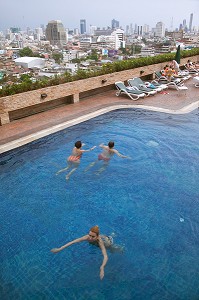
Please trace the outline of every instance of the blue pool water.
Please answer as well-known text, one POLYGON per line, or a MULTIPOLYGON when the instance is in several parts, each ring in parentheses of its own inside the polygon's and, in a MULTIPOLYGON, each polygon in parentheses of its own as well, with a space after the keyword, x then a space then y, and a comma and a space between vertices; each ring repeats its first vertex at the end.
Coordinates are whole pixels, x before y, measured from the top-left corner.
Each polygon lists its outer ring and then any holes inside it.
POLYGON ((137 109, 115 111, 98 117, 2 155, 0 162, 1 173, 0 178, 0 226, 1 230, 0 253, 0 299, 93 299, 97 300, 150 299, 199 299, 199 266, 198 262, 199 252, 199 142, 199 111, 184 115, 173 115, 142 111, 137 109), (66 183, 65 174, 54 175, 57 171, 65 166, 67 157, 71 152, 75 140, 82 140, 89 147, 114 139, 116 147, 121 153, 131 156, 132 160, 114 157, 105 171, 99 175, 94 174, 101 167, 100 163, 86 173, 84 171, 88 164, 97 158, 100 148, 83 155, 79 168, 66 183), (99 249, 86 243, 74 245, 57 254, 51 254, 50 249, 64 244, 87 233, 90 227, 97 224, 100 226, 101 232, 105 234, 113 234, 115 244, 123 245, 126 250, 122 253, 108 253, 109 257, 104 279, 100 281, 99 272, 102 256, 99 249))

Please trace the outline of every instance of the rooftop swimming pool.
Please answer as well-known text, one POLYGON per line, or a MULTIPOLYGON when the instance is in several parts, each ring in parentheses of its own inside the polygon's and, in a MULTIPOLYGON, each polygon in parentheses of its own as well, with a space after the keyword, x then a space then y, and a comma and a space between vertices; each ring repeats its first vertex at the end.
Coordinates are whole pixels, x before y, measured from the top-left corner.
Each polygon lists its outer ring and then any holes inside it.
POLYGON ((199 131, 199 114, 198 110, 188 114, 180 115, 165 114, 137 109, 113 111, 1 155, 0 162, 0 218, 1 236, 0 251, 1 255, 0 280, 0 299, 84 299, 115 300, 132 299, 136 300, 161 299, 199 299, 199 266, 198 262, 199 252, 199 131), (129 155, 132 159, 124 159, 114 156, 105 171, 98 175, 96 173, 101 166, 100 162, 88 171, 84 172, 85 168, 97 158, 100 148, 84 154, 79 167, 67 182, 64 172, 56 176, 56 172, 66 166, 66 159, 70 154, 76 140, 80 140, 86 144, 85 149, 101 143, 107 144, 109 140, 115 140, 115 148, 125 155, 129 155), (108 253, 109 259, 105 269, 105 276, 103 280, 99 280, 99 270, 102 260, 101 249, 85 243, 76 244, 56 254, 51 253, 50 249, 64 244, 71 240, 86 234, 89 228, 97 224, 103 233, 114 237, 114 243, 124 246, 124 253, 108 253))

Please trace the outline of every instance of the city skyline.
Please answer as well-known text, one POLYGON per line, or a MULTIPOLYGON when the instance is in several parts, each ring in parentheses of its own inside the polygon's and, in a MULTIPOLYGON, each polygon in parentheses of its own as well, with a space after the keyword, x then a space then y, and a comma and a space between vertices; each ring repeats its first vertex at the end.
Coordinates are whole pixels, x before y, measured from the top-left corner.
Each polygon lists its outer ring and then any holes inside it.
POLYGON ((4 3, 1 8, 0 30, 3 31, 11 27, 20 27, 22 31, 29 27, 33 29, 38 27, 42 24, 47 25, 50 20, 61 20, 65 28, 73 29, 76 28, 80 29, 80 19, 86 19, 87 32, 91 24, 101 28, 104 27, 111 26, 112 19, 116 19, 125 30, 126 25, 133 24, 143 25, 146 24, 150 26, 150 28, 154 27, 161 20, 169 30, 176 30, 185 18, 187 26, 189 26, 190 15, 193 13, 193 21, 192 26, 199 27, 199 0, 187 0, 182 2, 181 0, 167 0, 166 4, 158 0, 152 0, 150 1, 144 0, 137 6, 137 2, 130 0, 124 0, 119 4, 112 1, 108 2, 102 0, 94 6, 92 0, 86 0, 82 1, 78 0, 75 3, 75 8, 71 7, 71 3, 67 0, 57 0, 55 8, 54 1, 48 0, 40 1, 36 0, 32 3, 27 4, 26 0, 19 0, 15 4, 13 0, 4 3), (165 12, 165 5, 167 9, 165 12), (13 5, 15 8, 13 11, 13 5))

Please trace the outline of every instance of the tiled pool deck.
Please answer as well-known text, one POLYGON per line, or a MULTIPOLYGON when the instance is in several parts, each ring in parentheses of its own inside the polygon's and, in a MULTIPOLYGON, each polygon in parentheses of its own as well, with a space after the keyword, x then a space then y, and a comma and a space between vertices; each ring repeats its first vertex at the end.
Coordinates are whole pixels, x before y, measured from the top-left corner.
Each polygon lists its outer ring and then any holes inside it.
POLYGON ((121 108, 136 107, 171 113, 187 113, 199 107, 199 88, 194 87, 193 80, 191 77, 185 84, 188 88, 185 96, 183 91, 179 91, 171 89, 167 90, 165 94, 159 93, 154 96, 146 97, 145 99, 134 101, 131 100, 125 95, 118 97, 114 94, 117 92, 113 90, 86 98, 79 103, 71 104, 57 108, 21 119, 12 122, 3 126, 0 126, 0 153, 2 153, 34 140, 83 121, 114 109, 121 108))

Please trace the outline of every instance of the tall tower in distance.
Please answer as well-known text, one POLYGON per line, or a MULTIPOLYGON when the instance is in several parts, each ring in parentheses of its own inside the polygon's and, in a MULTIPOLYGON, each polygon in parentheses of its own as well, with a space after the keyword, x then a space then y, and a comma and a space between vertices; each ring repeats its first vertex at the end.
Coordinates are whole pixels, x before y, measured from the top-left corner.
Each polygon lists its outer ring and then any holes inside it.
POLYGON ((190 15, 189 28, 189 32, 193 31, 192 30, 193 14, 192 12, 190 15))
POLYGON ((46 39, 51 42, 49 43, 52 45, 56 45, 61 46, 64 44, 66 44, 66 32, 62 23, 60 20, 52 20, 51 22, 50 20, 46 28, 46 39))
POLYGON ((80 34, 82 34, 86 33, 86 20, 85 19, 81 19, 80 22, 80 34))
POLYGON ((184 18, 183 22, 182 26, 183 24, 183 29, 185 29, 186 25, 186 18, 185 20, 184 18))
POLYGON ((157 37, 161 37, 161 38, 165 37, 165 26, 163 22, 158 22, 156 25, 155 36, 157 37))
POLYGON ((119 28, 119 21, 118 21, 114 19, 111 21, 111 27, 112 29, 116 29, 119 28))
POLYGON ((170 27, 169 29, 172 33, 173 29, 173 17, 172 15, 171 20, 170 27))

